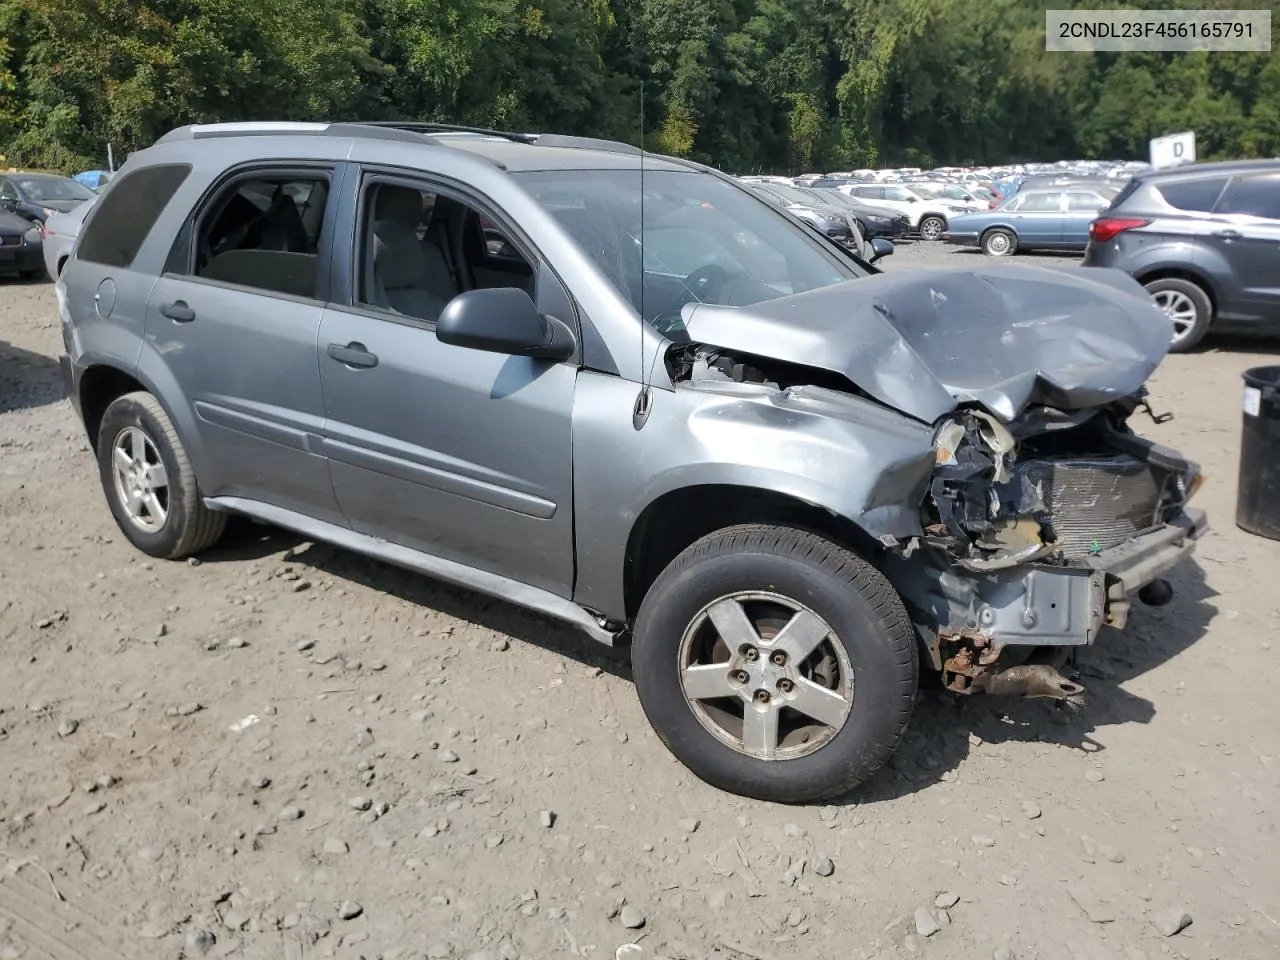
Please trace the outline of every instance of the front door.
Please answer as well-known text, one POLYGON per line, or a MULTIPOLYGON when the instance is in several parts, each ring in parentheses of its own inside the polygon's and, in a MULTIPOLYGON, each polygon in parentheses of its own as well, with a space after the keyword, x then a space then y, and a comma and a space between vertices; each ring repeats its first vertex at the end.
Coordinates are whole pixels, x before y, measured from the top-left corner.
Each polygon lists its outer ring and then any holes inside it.
POLYGON ((201 482, 204 495, 250 498, 330 522, 342 523, 321 445, 324 411, 316 349, 326 282, 319 267, 331 220, 325 221, 334 171, 328 167, 270 168, 241 172, 215 192, 180 233, 165 271, 151 291, 145 333, 192 405, 205 453, 201 482))
POLYGON ((1280 318, 1280 174, 1268 173, 1241 177, 1233 182, 1214 210, 1216 221, 1209 235, 1209 242, 1230 267, 1234 282, 1226 293, 1219 312, 1231 315, 1233 319, 1280 318))
POLYGON ((577 365, 505 355, 441 344, 433 331, 441 309, 460 291, 493 286, 533 287, 540 308, 564 320, 567 299, 548 270, 536 270, 537 256, 504 227, 498 214, 453 187, 387 174, 368 173, 354 202, 357 226, 349 258, 346 305, 331 304, 324 310, 319 339, 321 374, 327 417, 324 443, 339 504, 353 529, 449 560, 514 579, 569 597, 573 586, 571 420, 577 365))

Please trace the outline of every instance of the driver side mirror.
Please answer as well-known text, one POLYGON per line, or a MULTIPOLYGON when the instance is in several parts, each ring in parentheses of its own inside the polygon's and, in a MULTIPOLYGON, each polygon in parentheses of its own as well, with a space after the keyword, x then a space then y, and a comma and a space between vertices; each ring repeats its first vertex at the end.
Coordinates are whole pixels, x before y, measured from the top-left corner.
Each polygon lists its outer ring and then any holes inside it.
POLYGON ((459 294, 448 303, 437 320, 436 335, 439 342, 456 346, 496 353, 559 361, 572 357, 576 346, 572 332, 561 321, 541 315, 528 293, 521 289, 512 287, 473 290, 459 294))
POLYGON ((872 253, 871 262, 874 262, 884 257, 891 256, 894 252, 894 246, 892 242, 884 238, 873 238, 871 241, 871 247, 872 253))

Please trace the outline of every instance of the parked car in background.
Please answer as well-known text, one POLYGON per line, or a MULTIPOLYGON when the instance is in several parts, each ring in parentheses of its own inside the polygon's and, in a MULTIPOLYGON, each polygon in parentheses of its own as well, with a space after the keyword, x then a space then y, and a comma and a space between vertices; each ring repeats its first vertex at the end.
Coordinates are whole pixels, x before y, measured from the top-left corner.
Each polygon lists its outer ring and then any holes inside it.
POLYGON ((28 279, 39 277, 44 271, 40 226, 14 213, 0 210, 0 274, 15 274, 28 279))
POLYGON ((56 213, 43 223, 43 253, 46 271, 51 279, 57 280, 71 252, 84 220, 97 198, 96 197, 81 204, 68 213, 56 213))
POLYGON ((1187 351, 1200 342, 1211 328, 1280 331, 1280 161, 1261 160, 1183 166, 1135 175, 1101 217, 1092 222, 1084 266, 1124 269, 1147 288, 1170 321, 1173 352, 1187 351))
POLYGON ((943 237, 949 243, 979 247, 990 256, 1011 256, 1019 250, 1049 250, 1082 251, 1089 242, 1089 224, 1111 201, 1094 190, 1050 189, 1021 191, 997 210, 963 215, 952 219, 943 237))
POLYGON ((42 222, 57 212, 67 212, 96 195, 93 191, 72 179, 57 174, 37 172, 0 173, 0 209, 15 213, 29 221, 42 222))
POLYGON ((877 207, 854 198, 835 189, 815 189, 808 192, 830 204, 845 207, 851 212, 864 236, 870 239, 878 237, 889 239, 895 239, 905 236, 911 229, 909 218, 898 211, 885 207, 877 207))
POLYGON ((939 181, 919 181, 909 184, 913 191, 927 198, 950 202, 971 212, 981 211, 990 209, 989 201, 978 197, 969 189, 958 184, 939 181))
POLYGON ((823 234, 838 242, 849 242, 856 228, 843 210, 828 204, 815 201, 791 184, 760 183, 747 180, 743 183, 749 190, 768 202, 788 212, 809 224, 823 234))
POLYGON ((113 174, 109 171, 103 170, 92 170, 76 174, 72 179, 95 192, 99 192, 110 180, 113 174))
POLYGON ((925 240, 939 240, 947 227, 949 218, 965 212, 965 208, 952 202, 925 197, 903 184, 853 184, 838 188, 839 191, 867 203, 897 210, 907 216, 912 230, 925 240))

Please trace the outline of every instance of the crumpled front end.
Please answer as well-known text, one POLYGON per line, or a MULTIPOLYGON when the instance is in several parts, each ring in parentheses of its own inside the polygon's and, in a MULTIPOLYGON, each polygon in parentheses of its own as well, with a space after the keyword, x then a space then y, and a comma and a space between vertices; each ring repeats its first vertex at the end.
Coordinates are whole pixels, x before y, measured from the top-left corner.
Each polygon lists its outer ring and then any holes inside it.
POLYGON ((1207 527, 1203 514, 1186 506, 1202 480, 1198 466, 1169 449, 1136 436, 1124 422, 1143 402, 1140 394, 1100 409, 1066 412, 1036 406, 1007 425, 980 409, 962 409, 941 419, 935 428, 936 467, 923 510, 924 535, 890 559, 889 573, 924 627, 928 650, 947 687, 962 693, 983 690, 1071 699, 1082 691, 1056 673, 1066 649, 1092 643, 1103 626, 1124 627, 1132 595, 1157 581, 1190 552, 1207 527))

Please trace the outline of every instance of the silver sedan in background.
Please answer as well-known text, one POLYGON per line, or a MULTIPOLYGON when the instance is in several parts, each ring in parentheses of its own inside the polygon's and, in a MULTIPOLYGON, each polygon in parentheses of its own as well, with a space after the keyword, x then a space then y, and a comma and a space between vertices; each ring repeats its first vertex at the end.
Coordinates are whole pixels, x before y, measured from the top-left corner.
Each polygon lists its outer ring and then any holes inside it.
POLYGON ((43 234, 43 247, 45 264, 49 277, 56 281, 71 252, 85 217, 96 201, 96 197, 81 204, 69 212, 52 214, 44 223, 43 234))

